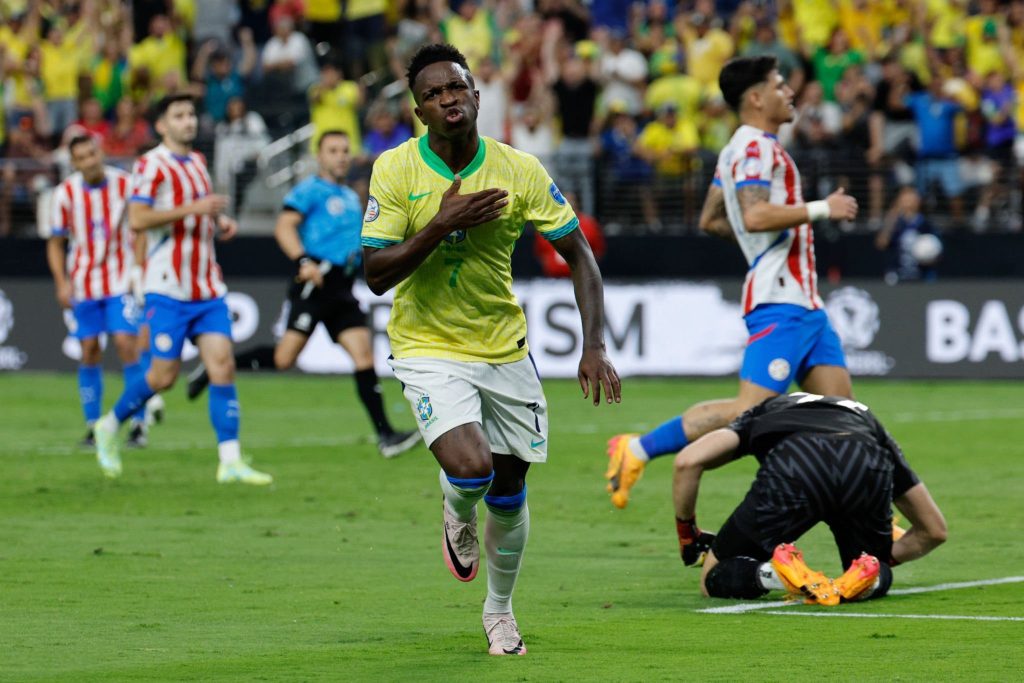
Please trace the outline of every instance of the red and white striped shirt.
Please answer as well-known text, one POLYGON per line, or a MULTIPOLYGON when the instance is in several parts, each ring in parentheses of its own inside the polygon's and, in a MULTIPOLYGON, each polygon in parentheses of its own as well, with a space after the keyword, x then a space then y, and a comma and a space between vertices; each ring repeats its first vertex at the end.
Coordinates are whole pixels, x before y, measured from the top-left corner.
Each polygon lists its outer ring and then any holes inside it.
POLYGON ((742 125, 719 155, 714 182, 722 186, 729 221, 749 265, 742 293, 742 304, 744 316, 760 304, 773 303, 795 304, 811 310, 821 308, 823 304, 818 292, 812 227, 808 222, 779 232, 747 232, 736 190, 749 185, 760 185, 770 189, 769 203, 784 205, 804 204, 799 172, 793 160, 774 136, 752 126, 742 125))
POLYGON ((67 264, 73 299, 77 301, 96 300, 125 294, 129 287, 129 275, 133 262, 133 237, 126 221, 127 198, 129 187, 129 174, 116 168, 104 166, 104 180, 97 186, 89 185, 80 172, 73 173, 57 187, 52 197, 51 212, 52 235, 68 237, 70 244, 67 264))
MULTIPOLYGON (((147 231, 149 248, 147 257, 144 292, 159 294, 183 301, 207 300, 224 296, 228 292, 215 256, 214 241, 217 226, 210 216, 192 214, 170 224, 147 231)), ((185 156, 175 154, 161 144, 138 159, 133 170, 131 201, 145 203, 157 210, 164 211, 193 202, 212 192, 212 183, 203 155, 194 151, 185 156)))

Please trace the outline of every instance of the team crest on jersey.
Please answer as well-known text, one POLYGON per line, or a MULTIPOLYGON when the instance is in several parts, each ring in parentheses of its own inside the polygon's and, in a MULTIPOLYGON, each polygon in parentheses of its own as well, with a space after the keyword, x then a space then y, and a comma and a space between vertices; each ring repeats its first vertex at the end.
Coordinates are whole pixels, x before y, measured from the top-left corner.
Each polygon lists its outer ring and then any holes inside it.
POLYGON ((159 333, 154 340, 154 345, 160 352, 167 352, 171 349, 173 342, 171 336, 166 333, 159 333))
POLYGON ((555 183, 553 181, 549 188, 549 193, 558 205, 563 206, 566 204, 566 200, 555 183))
POLYGON ((329 214, 333 216, 338 216, 343 213, 345 208, 343 198, 335 196, 329 198, 326 203, 326 207, 329 214))
POLYGON ((380 210, 378 201, 373 195, 369 196, 367 206, 364 215, 364 222, 373 222, 379 216, 380 210))
POLYGON ((768 370, 769 376, 774 380, 779 381, 783 381, 789 378, 791 369, 790 363, 786 360, 782 358, 776 358, 769 363, 768 370))
POLYGON ((452 244, 456 244, 464 240, 465 240, 467 232, 463 229, 459 229, 451 232, 443 238, 447 243, 452 244))
POLYGON ((748 156, 743 163, 743 172, 747 178, 759 178, 761 175, 763 167, 762 161, 760 157, 748 156))
POLYGON ((427 422, 431 419, 433 412, 429 395, 421 395, 418 399, 416 405, 416 411, 422 422, 427 422))

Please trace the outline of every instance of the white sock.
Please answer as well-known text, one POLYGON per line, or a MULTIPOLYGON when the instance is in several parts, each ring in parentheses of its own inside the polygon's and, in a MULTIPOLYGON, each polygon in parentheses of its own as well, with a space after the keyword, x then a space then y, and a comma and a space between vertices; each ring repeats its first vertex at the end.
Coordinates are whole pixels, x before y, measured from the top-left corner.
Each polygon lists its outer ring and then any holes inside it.
POLYGON ((230 440, 218 443, 218 453, 219 459, 222 464, 229 465, 233 464, 241 460, 240 444, 238 440, 230 440))
POLYGON ((880 578, 876 578, 876 579, 872 586, 866 589, 854 598, 853 601, 861 601, 869 599, 873 594, 880 584, 880 578))
POLYGON ((785 587, 775 572, 770 562, 765 562, 758 566, 757 575, 757 579, 760 586, 766 590, 785 590, 785 587))
POLYGON ((485 532, 488 594, 484 605, 484 613, 512 613, 511 597, 519 572, 529 532, 529 514, 528 505, 524 502, 522 507, 511 513, 488 510, 485 532))
POLYGON ((628 447, 632 455, 641 461, 648 462, 651 458, 644 448, 640 441, 640 437, 632 437, 628 443, 628 447))
POLYGON ((472 518, 477 503, 485 494, 489 487, 489 483, 476 489, 457 488, 452 485, 443 469, 439 472, 439 479, 445 502, 449 509, 460 522, 469 522, 472 518))

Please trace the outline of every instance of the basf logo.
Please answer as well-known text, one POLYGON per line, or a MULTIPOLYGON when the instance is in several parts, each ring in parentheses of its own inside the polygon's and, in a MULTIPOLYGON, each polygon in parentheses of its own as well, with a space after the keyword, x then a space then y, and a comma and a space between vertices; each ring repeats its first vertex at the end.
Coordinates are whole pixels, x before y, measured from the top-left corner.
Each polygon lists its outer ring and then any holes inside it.
POLYGON ((28 355, 20 349, 14 346, 4 346, 14 327, 15 322, 14 305, 4 292, 0 289, 0 370, 19 370, 27 363, 28 355))
POLYGON ((854 375, 873 375, 878 376, 890 374, 895 365, 895 360, 884 352, 870 349, 880 329, 881 320, 879 306, 867 291, 854 287, 843 287, 831 293, 826 300, 826 311, 831 322, 842 342, 849 371, 854 375))

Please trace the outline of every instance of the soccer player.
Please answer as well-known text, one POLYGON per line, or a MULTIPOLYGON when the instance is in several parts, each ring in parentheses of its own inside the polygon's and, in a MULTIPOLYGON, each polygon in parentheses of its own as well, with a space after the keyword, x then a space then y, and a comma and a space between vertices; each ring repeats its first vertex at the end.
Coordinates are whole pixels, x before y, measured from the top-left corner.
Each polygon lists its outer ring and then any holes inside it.
POLYGON ((209 413, 217 438, 220 464, 215 478, 221 483, 272 484, 272 476, 255 470, 242 461, 239 440, 240 409, 235 387, 229 312, 224 299, 227 290, 214 254, 214 239, 219 227, 221 240, 231 239, 237 232, 237 222, 222 214, 227 198, 211 193, 211 182, 204 157, 191 148, 197 132, 197 116, 192 98, 184 93, 165 96, 156 104, 156 129, 163 142, 135 162, 128 218, 132 229, 147 234, 149 250, 145 274, 145 313, 153 359, 147 374, 128 385, 111 412, 103 416, 95 425, 97 456, 103 474, 114 479, 122 473, 118 439, 119 425, 151 396, 172 386, 181 368, 180 354, 186 337, 193 340, 211 377, 209 413))
MULTIPOLYGON (((131 274, 134 267, 133 237, 126 220, 129 174, 103 163, 103 155, 95 139, 88 135, 79 135, 68 142, 71 161, 76 171, 55 189, 51 206, 52 232, 47 245, 47 259, 55 283, 56 297, 61 306, 72 310, 75 322, 74 334, 81 344, 81 356, 78 374, 79 395, 88 431, 80 445, 90 448, 95 446, 93 428, 101 413, 103 388, 101 335, 108 334, 121 362, 126 386, 143 376, 148 366, 148 359, 141 359, 137 347, 137 304, 129 292, 131 274)), ((143 447, 147 441, 144 405, 132 414, 127 446, 143 447)))
POLYGON ((630 492, 650 459, 674 453, 702 435, 723 426, 744 411, 770 397, 786 392, 793 381, 811 393, 852 397, 852 386, 839 338, 829 322, 818 292, 811 222, 828 219, 851 220, 857 216, 857 202, 840 188, 823 200, 804 203, 798 168, 776 138, 780 127, 794 119, 793 93, 778 71, 774 57, 733 58, 722 70, 718 81, 726 102, 737 112, 741 124, 719 156, 715 176, 700 217, 701 230, 737 241, 749 265, 742 291, 743 316, 750 334, 740 372, 738 394, 735 398, 698 403, 644 435, 620 434, 608 441, 607 489, 616 508, 627 507, 630 492))
MULTIPOLYGON (((357 194, 344 183, 351 161, 348 133, 331 129, 320 136, 317 149, 318 173, 295 186, 284 199, 284 210, 279 214, 274 234, 281 249, 297 266, 297 275, 289 288, 287 308, 287 329, 277 346, 262 346, 235 355, 236 368, 257 370, 284 370, 293 366, 316 326, 322 322, 331 336, 353 359, 358 394, 371 419, 378 436, 378 448, 384 457, 393 457, 413 447, 421 440, 418 431, 395 432, 385 414, 380 386, 374 367, 371 335, 366 316, 352 292, 355 271, 362 266, 360 239, 362 208, 357 194)), ((189 377, 188 397, 193 400, 204 390, 210 379, 201 364, 189 377)))
POLYGON ((927 489, 908 464, 900 448, 867 407, 851 399, 802 393, 773 397, 746 412, 726 428, 717 430, 688 445, 676 458, 673 494, 681 554, 685 565, 700 564, 704 552, 701 592, 710 597, 754 599, 776 588, 823 605, 884 596, 893 582, 891 567, 921 557, 946 541, 945 519, 927 489), (696 522, 696 500, 702 472, 725 464, 744 454, 753 454, 761 465, 749 492, 716 535, 700 531, 696 522), (794 542, 819 522, 827 523, 837 544, 844 573, 835 580, 808 568, 794 542), (890 506, 895 505, 912 526, 905 532, 894 525, 890 506))
POLYGON ((620 382, 603 348, 603 286, 598 268, 571 208, 536 158, 478 134, 479 95, 463 55, 451 45, 435 44, 422 47, 409 63, 408 80, 416 105, 414 112, 429 132, 382 154, 374 164, 362 235, 366 281, 375 294, 396 288, 388 330, 394 356, 390 363, 418 419, 419 430, 440 465, 444 523, 441 543, 444 560, 456 579, 470 582, 477 574, 480 554, 476 507, 482 498, 488 510, 484 539, 487 552, 488 588, 482 618, 491 655, 523 655, 526 651, 512 608, 511 596, 519 571, 529 529, 525 479, 530 463, 546 461, 548 417, 545 397, 527 346, 525 317, 512 292, 511 252, 527 220, 549 239, 570 266, 585 339, 578 377, 584 395, 598 405, 603 393, 607 402, 620 402, 620 382))

